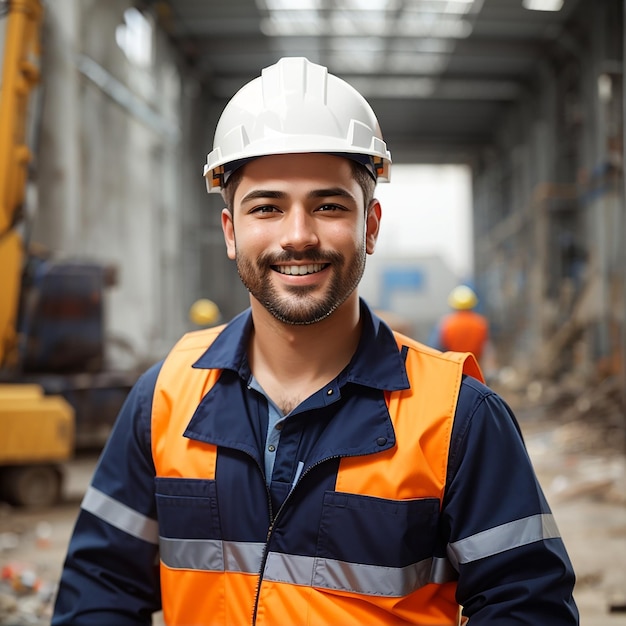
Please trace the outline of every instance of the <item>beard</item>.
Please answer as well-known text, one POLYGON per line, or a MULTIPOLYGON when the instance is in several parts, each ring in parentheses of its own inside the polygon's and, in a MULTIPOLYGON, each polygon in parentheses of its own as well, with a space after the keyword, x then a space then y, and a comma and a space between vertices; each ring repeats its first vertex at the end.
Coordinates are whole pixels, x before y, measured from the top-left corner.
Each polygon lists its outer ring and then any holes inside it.
POLYGON ((250 293, 279 321, 291 325, 308 325, 316 323, 330 316, 353 292, 360 282, 365 268, 366 255, 365 244, 349 259, 337 252, 313 251, 302 253, 285 252, 279 255, 263 254, 254 260, 242 255, 238 249, 236 255, 237 270, 243 283, 250 293), (314 292, 320 287, 312 286, 289 286, 281 288, 287 293, 281 295, 271 279, 273 265, 287 263, 291 261, 330 264, 332 275, 330 283, 323 294, 317 296, 314 292))

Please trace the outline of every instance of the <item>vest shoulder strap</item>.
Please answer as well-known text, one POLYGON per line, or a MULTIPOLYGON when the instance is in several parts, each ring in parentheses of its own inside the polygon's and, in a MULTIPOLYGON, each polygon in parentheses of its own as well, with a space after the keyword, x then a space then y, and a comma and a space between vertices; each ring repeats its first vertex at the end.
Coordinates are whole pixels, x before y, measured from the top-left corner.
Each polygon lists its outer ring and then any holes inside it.
POLYGON ((385 393, 385 398, 398 445, 376 455, 377 463, 375 468, 366 457, 348 457, 341 460, 339 475, 337 479, 337 490, 355 493, 365 493, 383 498, 396 497, 401 499, 435 497, 442 501, 446 483, 450 440, 463 373, 482 379, 479 367, 472 355, 463 353, 443 353, 400 334, 394 332, 399 349, 404 353, 406 370, 410 384, 409 388, 385 393))
POLYGON ((159 476, 176 475, 177 469, 173 463, 176 458, 189 458, 192 463, 195 457, 199 465, 205 467, 209 478, 214 471, 214 465, 207 457, 207 450, 196 450, 197 444, 181 436, 203 397, 219 378, 221 370, 196 368, 191 367, 215 340, 225 326, 214 327, 214 328, 191 332, 183 336, 168 354, 163 363, 157 379, 153 395, 151 425, 151 440, 153 460, 159 476), (172 409, 176 402, 176 410, 172 409))
POLYGON ((473 377, 483 383, 485 382, 484 376, 480 367, 474 355, 468 352, 467 353, 447 351, 443 353, 443 356, 455 362, 463 364, 463 373, 473 377))

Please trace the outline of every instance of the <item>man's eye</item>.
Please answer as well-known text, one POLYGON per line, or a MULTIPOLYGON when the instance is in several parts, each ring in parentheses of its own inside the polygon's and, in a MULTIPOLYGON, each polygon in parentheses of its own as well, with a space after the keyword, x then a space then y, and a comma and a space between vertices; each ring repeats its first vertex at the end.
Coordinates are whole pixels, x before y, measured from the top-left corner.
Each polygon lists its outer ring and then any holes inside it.
POLYGON ((253 209, 250 211, 251 213, 266 214, 272 213, 278 210, 277 209, 277 208, 271 205, 261 205, 263 206, 258 206, 253 209))
POLYGON ((319 207, 318 210, 326 212, 331 211, 341 211, 346 210, 342 206, 335 204, 324 204, 319 207))

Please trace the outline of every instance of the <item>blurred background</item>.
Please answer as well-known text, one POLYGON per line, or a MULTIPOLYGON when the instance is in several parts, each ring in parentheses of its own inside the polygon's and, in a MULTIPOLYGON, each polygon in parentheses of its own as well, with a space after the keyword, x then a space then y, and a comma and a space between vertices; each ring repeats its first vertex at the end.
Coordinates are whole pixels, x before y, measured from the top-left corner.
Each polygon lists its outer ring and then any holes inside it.
MULTIPOLYGON (((129 388, 142 370, 163 356, 184 331, 227 321, 248 305, 248 298, 225 251, 220 223, 221 197, 207 194, 202 171, 221 109, 237 90, 282 56, 306 56, 357 87, 374 108, 393 159, 391 183, 377 188, 384 210, 378 252, 369 258, 361 293, 395 325, 424 343, 447 308, 447 295, 459 283, 470 285, 478 296, 478 310, 489 319, 492 351, 485 368, 490 383, 520 411, 534 454, 551 448, 555 431, 580 450, 593 441, 610 461, 610 491, 623 474, 626 392, 626 277, 624 151, 624 2, 618 0, 0 0, 1 99, 0 105, 0 490, 10 506, 50 506, 63 496, 66 467, 83 450, 99 450, 129 388), (533 441, 533 425, 553 422, 533 441)), ((626 525, 621 517, 618 539, 626 541, 626 525)), ((551 479, 563 480, 568 474, 552 468, 551 479)))

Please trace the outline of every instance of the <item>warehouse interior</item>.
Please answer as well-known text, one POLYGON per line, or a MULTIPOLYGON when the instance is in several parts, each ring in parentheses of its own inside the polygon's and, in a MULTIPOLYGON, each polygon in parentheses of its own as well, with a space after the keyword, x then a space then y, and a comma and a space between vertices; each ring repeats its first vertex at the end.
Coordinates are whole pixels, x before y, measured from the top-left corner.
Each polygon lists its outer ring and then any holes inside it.
MULTIPOLYGON (((7 43, 7 17, 16 6, 25 7, 33 24, 28 71, 33 83, 23 93, 16 124, 27 126, 25 146, 18 145, 15 171, 25 173, 23 196, 11 204, 3 193, 19 178, 5 175, 0 151, 0 282, 13 290, 0 293, 0 383, 40 384, 46 397, 68 401, 77 436, 61 460, 82 492, 127 392, 145 369, 164 357, 184 332, 228 321, 249 305, 249 296, 226 254, 220 216, 223 198, 207 192, 203 170, 221 111, 237 90, 283 56, 304 56, 355 86, 373 106, 392 157, 393 167, 415 165, 465 168, 470 185, 472 264, 459 280, 469 277, 489 322, 494 353, 485 371, 487 382, 511 404, 523 427, 531 456, 537 458, 548 495, 558 505, 581 572, 577 593, 588 615, 602 615, 596 626, 618 623, 607 613, 625 611, 623 559, 615 551, 624 547, 626 428, 626 245, 625 114, 626 0, 4 0, 0 0, 0 44, 7 43), (5 244, 16 232, 25 252, 20 285, 11 283, 5 244), (209 301, 209 320, 203 325, 190 313, 197 303, 209 301)), ((46 553, 36 536, 28 559, 50 563, 46 576, 54 578, 80 497, 43 510, 42 519, 55 524, 57 554, 46 553)), ((0 556, 10 558, 25 545, 38 514, 6 507, 0 478, 0 556), (18 549, 5 548, 10 534, 19 535, 18 549)), ((442 260, 425 256, 419 260, 427 278, 440 280, 442 260)), ((391 325, 407 321, 387 310, 391 325)), ((1 124, 0 148, 10 143, 1 124)), ((420 280, 403 284, 406 289, 420 289, 420 280)), ((7 118, 0 105, 0 124, 7 118)))
POLYGON ((201 0, 63 0, 44 4, 40 51, 41 79, 29 110, 33 153, 25 214, 28 237, 56 257, 93 260, 110 268, 104 316, 108 341, 106 358, 118 367, 139 368, 160 358, 182 333, 192 328, 187 312, 199 297, 213 300, 225 322, 248 305, 233 264, 226 258, 220 222, 221 198, 206 192, 202 172, 218 117, 227 100, 244 84, 282 56, 306 56, 360 89, 375 110, 395 164, 460 164, 471 171, 473 276, 483 312, 489 317, 501 375, 522 394, 530 387, 539 395, 556 385, 609 388, 612 403, 624 404, 626 378, 624 365, 625 253, 620 239, 625 230, 624 177, 624 10, 621 2, 608 0, 213 0, 209 6, 201 0))

